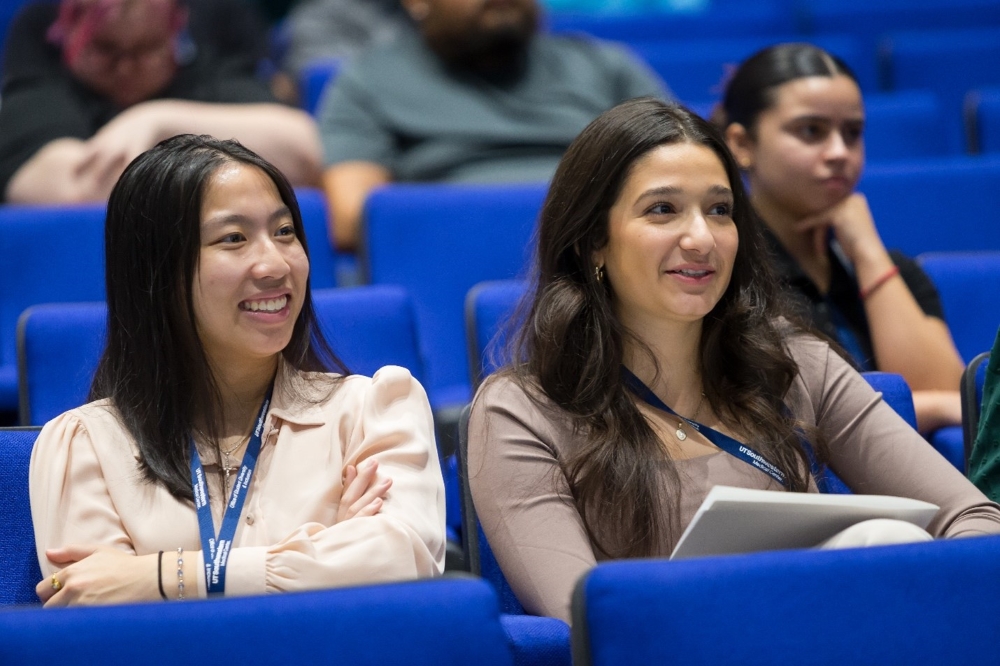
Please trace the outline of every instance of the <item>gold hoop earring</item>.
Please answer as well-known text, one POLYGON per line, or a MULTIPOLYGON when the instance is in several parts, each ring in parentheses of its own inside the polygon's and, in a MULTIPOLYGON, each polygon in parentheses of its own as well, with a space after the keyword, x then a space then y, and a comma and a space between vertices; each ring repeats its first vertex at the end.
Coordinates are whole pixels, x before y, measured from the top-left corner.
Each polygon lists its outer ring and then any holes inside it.
POLYGON ((604 278, 605 274, 604 266, 595 265, 594 268, 595 277, 598 283, 603 283, 604 278))

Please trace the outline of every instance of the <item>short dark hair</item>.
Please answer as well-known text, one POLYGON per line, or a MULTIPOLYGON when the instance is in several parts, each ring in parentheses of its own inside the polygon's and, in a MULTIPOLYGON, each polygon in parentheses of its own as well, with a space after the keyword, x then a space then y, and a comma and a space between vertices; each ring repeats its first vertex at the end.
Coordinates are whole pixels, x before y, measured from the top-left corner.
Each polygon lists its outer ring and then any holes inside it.
MULTIPOLYGON (((161 142, 132 161, 117 182, 109 198, 105 227, 106 285, 108 312, 107 340, 91 389, 91 400, 109 398, 123 424, 135 440, 141 453, 140 467, 148 480, 161 483, 177 498, 192 499, 189 444, 196 417, 207 425, 209 438, 216 443, 221 404, 218 390, 197 331, 191 293, 201 247, 201 208, 206 186, 219 168, 228 163, 239 163, 258 168, 270 178, 291 214, 295 235, 308 253, 300 210, 292 187, 277 168, 236 141, 220 141, 208 136, 180 135, 161 142)), ((282 353, 285 363, 299 370, 348 372, 329 346, 318 328, 307 283, 303 303, 290 341, 282 353)))
POLYGON ((742 124, 751 135, 759 115, 775 104, 774 90, 782 84, 802 78, 816 76, 833 77, 842 74, 857 82, 857 77, 843 60, 814 45, 806 43, 786 43, 772 46, 757 52, 742 63, 727 84, 721 105, 722 117, 717 119, 717 124, 723 127, 733 123, 742 124))
POLYGON ((593 254, 608 243, 609 214, 636 162, 658 146, 687 142, 710 148, 724 166, 734 198, 733 218, 739 234, 739 246, 728 288, 703 323, 699 360, 706 399, 723 422, 750 437, 754 447, 785 472, 792 490, 805 490, 808 482, 808 459, 783 401, 798 369, 785 347, 777 291, 759 221, 753 214, 736 163, 718 129, 685 108, 650 98, 641 98, 621 104, 597 118, 574 140, 557 168, 540 217, 533 293, 528 295, 510 371, 530 395, 538 389, 573 418, 587 442, 563 462, 573 497, 596 550, 612 557, 667 555, 657 550, 664 534, 675 531, 680 485, 675 468, 653 430, 637 408, 621 376, 626 339, 645 346, 617 320, 613 307, 614 285, 594 275, 593 254))

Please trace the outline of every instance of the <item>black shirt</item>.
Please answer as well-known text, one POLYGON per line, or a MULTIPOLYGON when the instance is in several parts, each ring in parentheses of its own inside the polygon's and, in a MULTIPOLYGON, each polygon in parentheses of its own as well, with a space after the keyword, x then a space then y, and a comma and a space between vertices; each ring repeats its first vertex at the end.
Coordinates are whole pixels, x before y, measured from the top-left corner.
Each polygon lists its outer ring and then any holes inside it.
MULTIPOLYGON (((6 190, 8 182, 20 167, 48 142, 65 137, 87 140, 121 111, 113 102, 78 83, 62 62, 60 49, 46 41, 46 33, 58 14, 58 4, 27 4, 13 21, 6 41, 0 110, 0 198, 6 190)), ((189 61, 180 66, 174 79, 156 98, 219 103, 258 103, 276 101, 267 85, 255 77, 263 37, 252 18, 242 17, 248 10, 242 0, 190 0, 189 61), (224 25, 218 19, 227 13, 230 18, 224 25)))
MULTIPOLYGON (((775 271, 781 280, 789 289, 793 302, 798 306, 800 314, 822 331, 842 344, 863 370, 875 370, 874 356, 867 318, 852 265, 842 255, 838 244, 832 240, 828 248, 831 270, 830 288, 827 294, 822 294, 817 287, 771 232, 765 229, 765 234, 775 262, 775 271)), ((943 310, 937 290, 928 276, 914 260, 895 250, 890 250, 889 255, 897 267, 904 282, 925 314, 944 320, 943 310)))

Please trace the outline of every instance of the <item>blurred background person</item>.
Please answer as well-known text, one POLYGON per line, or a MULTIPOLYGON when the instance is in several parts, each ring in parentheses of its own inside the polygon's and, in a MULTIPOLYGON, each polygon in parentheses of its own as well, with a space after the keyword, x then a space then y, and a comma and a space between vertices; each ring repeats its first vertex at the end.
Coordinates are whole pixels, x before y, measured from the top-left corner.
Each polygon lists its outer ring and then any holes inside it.
POLYGON ((256 78, 255 69, 266 45, 260 23, 241 0, 196 0, 188 4, 180 0, 64 0, 59 4, 30 4, 14 20, 6 45, 0 118, 0 190, 10 203, 64 203, 105 200, 123 169, 133 158, 165 138, 188 131, 237 138, 275 163, 295 185, 318 184, 320 149, 315 124, 306 112, 278 104, 265 83, 256 78))
POLYGON ((785 44, 769 47, 749 58, 736 70, 725 91, 721 116, 729 145, 748 178, 752 205, 767 226, 767 237, 780 274, 807 318, 842 345, 862 370, 878 370, 902 374, 913 391, 918 424, 922 433, 962 422, 959 382, 964 366, 945 323, 941 303, 933 283, 914 260, 883 245, 864 194, 855 191, 864 165, 864 106, 856 77, 842 60, 810 44, 785 44))

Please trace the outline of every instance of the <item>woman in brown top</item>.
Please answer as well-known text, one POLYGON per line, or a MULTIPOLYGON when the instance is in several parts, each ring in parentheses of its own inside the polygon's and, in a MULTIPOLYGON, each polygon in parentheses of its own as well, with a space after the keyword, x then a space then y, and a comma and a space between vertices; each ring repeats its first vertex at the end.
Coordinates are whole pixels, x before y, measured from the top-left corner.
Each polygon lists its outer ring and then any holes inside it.
POLYGON ((475 505, 501 567, 526 611, 568 619, 570 594, 577 578, 600 559, 668 555, 709 490, 715 485, 818 493, 814 459, 828 466, 856 492, 905 496, 926 500, 942 507, 927 529, 935 537, 1000 532, 1000 507, 989 502, 895 413, 842 358, 825 343, 781 319, 759 224, 752 215, 736 164, 717 130, 686 110, 647 98, 624 103, 595 120, 572 144, 558 168, 541 216, 534 287, 512 367, 485 383, 474 400, 469 435, 469 468, 475 505), (765 461, 754 465, 745 450, 765 461))

